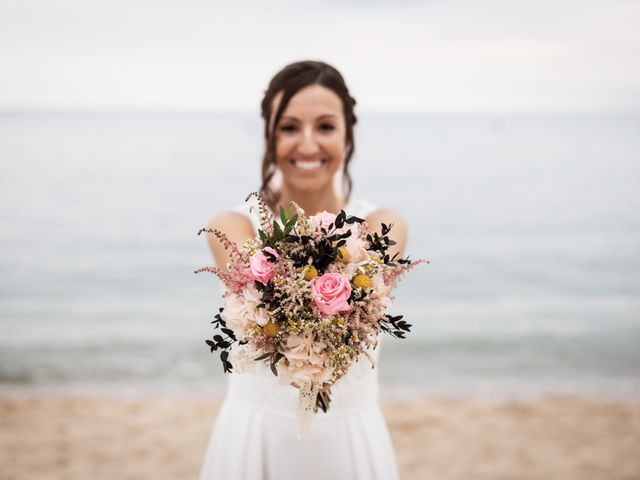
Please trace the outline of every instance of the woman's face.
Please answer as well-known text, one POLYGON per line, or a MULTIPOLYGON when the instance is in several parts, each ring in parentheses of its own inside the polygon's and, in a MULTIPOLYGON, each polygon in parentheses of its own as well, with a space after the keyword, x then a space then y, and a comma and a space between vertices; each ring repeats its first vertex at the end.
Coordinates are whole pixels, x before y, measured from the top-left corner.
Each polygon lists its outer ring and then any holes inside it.
MULTIPOLYGON (((323 86, 315 84, 303 88, 291 98, 279 122, 275 127, 276 141, 276 165, 282 173, 283 182, 291 188, 301 191, 317 191, 331 186, 335 174, 340 167, 347 147, 345 143, 346 130, 341 99, 331 90, 323 86)), ((272 106, 272 122, 283 94, 279 92, 274 98, 272 106)))

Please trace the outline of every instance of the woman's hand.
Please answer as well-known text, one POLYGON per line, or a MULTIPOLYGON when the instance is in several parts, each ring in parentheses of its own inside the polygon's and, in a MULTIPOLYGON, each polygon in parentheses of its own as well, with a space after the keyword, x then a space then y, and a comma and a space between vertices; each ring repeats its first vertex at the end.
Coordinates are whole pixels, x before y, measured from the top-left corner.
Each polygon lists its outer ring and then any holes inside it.
MULTIPOLYGON (((255 233, 251 221, 244 215, 240 213, 231 211, 229 212, 223 212, 213 217, 208 226, 209 229, 216 229, 222 232, 233 242, 240 248, 249 239, 255 237, 255 233)), ((209 246, 217 266, 227 272, 227 262, 229 261, 230 253, 215 235, 211 234, 207 234, 207 238, 209 246)))

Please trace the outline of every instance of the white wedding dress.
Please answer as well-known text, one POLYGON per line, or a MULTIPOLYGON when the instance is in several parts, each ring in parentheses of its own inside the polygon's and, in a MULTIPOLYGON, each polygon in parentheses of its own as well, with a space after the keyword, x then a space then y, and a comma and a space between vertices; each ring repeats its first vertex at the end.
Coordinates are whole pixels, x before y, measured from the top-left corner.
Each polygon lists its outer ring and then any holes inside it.
MULTIPOLYGON (((258 361, 247 373, 228 373, 227 393, 213 426, 200 474, 200 480, 393 480, 399 479, 395 454, 387 426, 379 404, 378 362, 383 335, 379 335, 377 347, 368 351, 377 366, 373 369, 371 363, 363 354, 350 368, 347 374, 332 386, 331 403, 327 413, 319 409, 304 437, 300 440, 296 435, 296 418, 298 390, 292 386, 280 385, 268 365, 258 361)), ((357 199, 349 202, 345 208, 346 213, 364 218, 376 208, 366 201, 357 199)), ((256 230, 259 226, 257 212, 249 212, 250 204, 246 203, 233 209, 249 216, 256 230)))

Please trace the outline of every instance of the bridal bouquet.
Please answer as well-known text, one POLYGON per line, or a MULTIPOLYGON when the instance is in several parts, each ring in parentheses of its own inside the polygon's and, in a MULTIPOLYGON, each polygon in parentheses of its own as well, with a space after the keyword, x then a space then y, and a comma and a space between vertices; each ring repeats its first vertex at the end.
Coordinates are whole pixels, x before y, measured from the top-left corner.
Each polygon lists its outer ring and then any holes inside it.
POLYGON ((411 326, 400 317, 385 313, 393 300, 391 292, 401 277, 414 266, 429 261, 390 257, 386 250, 396 243, 387 236, 392 226, 382 224, 381 233, 372 233, 364 220, 341 211, 338 215, 325 212, 309 217, 293 201, 290 206, 291 214, 280 207, 280 220, 274 217, 260 196, 255 192, 246 197, 257 196, 260 219, 258 234, 239 248, 220 230, 202 229, 197 233, 207 232, 215 235, 231 253, 227 271, 214 267, 203 267, 195 272, 212 272, 225 283, 224 304, 212 323, 221 331, 205 342, 213 351, 219 351, 224 371, 231 373, 234 367, 228 357, 233 344, 237 343, 233 359, 239 373, 249 370, 257 362, 265 362, 281 384, 291 385, 299 389, 297 418, 299 439, 305 433, 319 407, 326 413, 331 401, 331 386, 347 373, 351 364, 363 353, 375 365, 366 349, 377 346, 377 337, 381 331, 402 339, 411 326))

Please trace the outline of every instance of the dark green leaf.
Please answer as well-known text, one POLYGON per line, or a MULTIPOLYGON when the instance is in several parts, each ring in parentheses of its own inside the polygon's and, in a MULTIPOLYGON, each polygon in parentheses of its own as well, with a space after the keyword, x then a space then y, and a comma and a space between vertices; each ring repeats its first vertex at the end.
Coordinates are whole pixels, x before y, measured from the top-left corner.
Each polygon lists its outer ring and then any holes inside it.
POLYGON ((273 223, 274 233, 274 239, 277 241, 282 241, 284 238, 284 233, 281 228, 279 223, 278 223, 275 219, 273 223))

